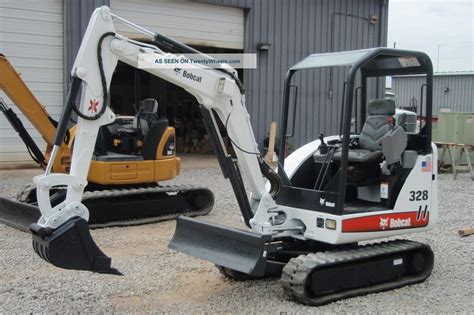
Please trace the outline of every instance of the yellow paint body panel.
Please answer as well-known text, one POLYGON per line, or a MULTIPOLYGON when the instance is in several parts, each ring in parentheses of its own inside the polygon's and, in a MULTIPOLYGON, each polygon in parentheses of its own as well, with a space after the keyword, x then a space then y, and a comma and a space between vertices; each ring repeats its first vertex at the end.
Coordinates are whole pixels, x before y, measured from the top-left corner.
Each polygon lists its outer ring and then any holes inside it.
MULTIPOLYGON (((163 134, 161 139, 157 147, 156 153, 155 154, 155 158, 158 160, 169 157, 174 156, 174 154, 169 156, 164 156, 163 153, 165 146, 168 141, 169 137, 174 136, 175 134, 175 129, 172 127, 168 127, 163 134)), ((174 139, 174 146, 176 149, 176 139, 174 139)))
POLYGON ((179 175, 180 167, 180 158, 176 157, 166 159, 158 160, 119 162, 112 162, 92 161, 91 164, 87 181, 103 185, 118 185, 131 184, 150 183, 163 181, 171 179, 179 175))

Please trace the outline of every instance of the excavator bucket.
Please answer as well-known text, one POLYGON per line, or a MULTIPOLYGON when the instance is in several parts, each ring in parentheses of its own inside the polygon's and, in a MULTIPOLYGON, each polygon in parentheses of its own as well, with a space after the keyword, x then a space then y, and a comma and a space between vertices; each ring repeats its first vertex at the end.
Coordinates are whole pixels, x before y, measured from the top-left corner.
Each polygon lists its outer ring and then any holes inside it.
POLYGON ((92 238, 90 233, 88 224, 83 218, 75 217, 65 223, 56 229, 42 227, 35 223, 29 227, 33 235, 33 247, 36 253, 43 259, 55 266, 66 269, 85 270, 101 273, 118 274, 122 274, 111 266, 111 258, 107 256, 101 251, 92 238))
POLYGON ((168 247, 192 256, 212 262, 220 266, 224 267, 257 277, 261 277, 265 275, 266 263, 266 254, 265 245, 270 240, 270 236, 257 234, 250 232, 199 221, 186 217, 181 216, 177 218, 176 231, 168 247))
POLYGON ((13 200, 0 197, 0 222, 25 232, 29 232, 29 226, 33 223, 37 222, 41 215, 39 208, 35 206, 13 200))

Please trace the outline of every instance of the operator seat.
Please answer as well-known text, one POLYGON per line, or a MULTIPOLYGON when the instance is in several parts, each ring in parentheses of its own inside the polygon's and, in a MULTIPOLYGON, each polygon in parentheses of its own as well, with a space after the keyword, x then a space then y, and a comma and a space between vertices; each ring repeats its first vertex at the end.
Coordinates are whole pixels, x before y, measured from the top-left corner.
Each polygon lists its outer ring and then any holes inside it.
MULTIPOLYGON (((393 100, 381 99, 375 99, 368 102, 368 116, 358 139, 358 145, 351 143, 348 154, 348 160, 347 183, 354 186, 365 186, 378 183, 381 173, 381 169, 380 164, 384 159, 388 167, 400 161, 402 154, 406 147, 407 141, 407 137, 401 125, 395 126, 393 116, 395 113, 395 104, 393 100)), ((328 154, 322 154, 318 149, 313 156, 316 163, 326 163, 328 154)), ((342 161, 342 148, 336 148, 332 155, 332 160, 338 162, 342 161)))
MULTIPOLYGON (((136 114, 133 118, 118 119, 114 122, 100 127, 98 134, 94 152, 96 159, 102 161, 121 158, 125 160, 144 159, 140 156, 136 155, 137 151, 136 144, 136 139, 144 138, 146 142, 148 133, 157 125, 161 122, 158 116, 158 103, 154 98, 149 98, 139 102, 139 108, 136 114), (114 138, 122 140, 119 146, 114 145, 114 138)), ((153 132, 155 136, 157 132, 153 132)))
MULTIPOLYGON (((366 120, 359 137, 359 147, 357 148, 350 149, 348 155, 348 162, 357 163, 367 163, 369 164, 382 162, 383 158, 382 145, 382 139, 395 131, 399 126, 395 127, 392 115, 395 115, 395 104, 393 100, 385 99, 373 99, 368 104, 368 112, 369 116, 366 120)), ((334 153, 333 159, 339 162, 342 158, 342 150, 339 150, 334 153)), ((404 133, 400 136, 403 137, 404 133)))
POLYGON ((140 101, 138 111, 133 121, 133 128, 136 130, 141 129, 142 136, 146 137, 148 133, 151 128, 159 119, 158 114, 158 102, 152 98, 148 98, 140 101))
POLYGON ((140 106, 137 114, 134 120, 133 127, 137 130, 141 129, 141 132, 144 138, 142 152, 141 154, 144 160, 155 160, 157 157, 157 150, 164 133, 169 126, 169 123, 166 117, 158 117, 158 103, 153 97, 140 102, 140 106))

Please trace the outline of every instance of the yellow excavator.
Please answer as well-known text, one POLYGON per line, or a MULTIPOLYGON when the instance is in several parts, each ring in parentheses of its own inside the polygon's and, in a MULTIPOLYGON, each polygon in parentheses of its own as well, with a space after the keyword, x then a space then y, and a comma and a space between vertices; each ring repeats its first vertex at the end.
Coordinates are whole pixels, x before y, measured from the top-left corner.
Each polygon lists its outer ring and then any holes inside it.
MULTIPOLYGON (((88 176, 88 183, 83 200, 90 212, 90 223, 92 227, 122 226, 149 223, 172 219, 183 214, 189 216, 205 215, 210 212, 214 203, 214 197, 211 191, 205 187, 161 185, 159 183, 176 177, 180 171, 180 158, 176 156, 175 129, 169 125, 166 118, 158 116, 158 102, 153 99, 146 99, 139 102, 135 116, 118 116, 113 123, 101 127, 96 143, 88 176)), ((48 113, 45 108, 33 94, 5 56, 0 53, 0 87, 40 134, 47 144, 45 153, 40 150, 14 111, 0 97, 0 109, 25 144, 33 160, 45 169, 50 157, 58 124, 48 113)), ((35 186, 27 186, 17 194, 16 200, 0 198, 0 222, 27 232, 30 224, 37 222, 41 215, 37 205, 36 190, 35 186)), ((67 130, 59 148, 51 170, 56 173, 69 173, 76 126, 70 122, 73 126, 67 130)), ((61 187, 51 191, 51 201, 53 205, 64 201, 66 189, 61 187)), ((92 99, 89 105, 92 111, 98 106, 92 99)))

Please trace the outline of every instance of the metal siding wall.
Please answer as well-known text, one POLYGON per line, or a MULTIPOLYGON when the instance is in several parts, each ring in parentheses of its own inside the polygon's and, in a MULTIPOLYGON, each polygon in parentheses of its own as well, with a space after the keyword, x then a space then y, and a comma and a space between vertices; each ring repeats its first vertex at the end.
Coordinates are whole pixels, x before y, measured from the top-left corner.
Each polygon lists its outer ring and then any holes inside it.
MULTIPOLYGON (((243 22, 243 10, 239 8, 220 6, 193 2, 161 0, 135 0, 132 2, 128 0, 110 0, 112 12, 124 18, 139 24, 141 26, 150 30, 158 31, 163 34, 169 36, 189 45, 235 49, 243 49, 244 36, 243 31, 244 27, 243 22)), ((121 23, 115 23, 117 32, 131 38, 141 40, 150 40, 136 31, 129 28, 121 23)))
POLYGON ((70 72, 81 43, 84 34, 90 19, 91 15, 96 8, 105 5, 110 5, 110 0, 64 0, 64 37, 65 57, 64 55, 65 63, 65 84, 64 88, 65 94, 67 93, 70 77, 70 72))
MULTIPOLYGON (((48 112, 53 118, 57 119, 61 112, 63 104, 63 95, 62 91, 63 85, 63 6, 61 0, 34 1, 0 0, 0 53, 4 54, 36 97, 46 108, 48 112)), ((0 163, 31 162, 31 158, 27 152, 26 147, 3 114, 0 114, 0 163)), ((2 90, 0 95, 5 101, 16 113, 33 139, 42 151, 45 147, 45 142, 39 133, 6 95, 2 90)))
MULTIPOLYGON (((336 41, 333 46, 342 47, 347 50, 378 46, 379 32, 381 31, 381 47, 386 45, 387 20, 388 4, 381 11, 381 4, 387 2, 383 0, 362 0, 358 1, 342 0, 193 0, 197 2, 246 8, 245 35, 244 52, 249 53, 257 53, 258 69, 244 71, 244 82, 247 87, 247 104, 257 140, 261 143, 266 136, 272 121, 279 122, 284 80, 287 69, 298 61, 312 53, 329 52, 331 48, 331 41, 336 41), (382 14, 382 20, 364 30, 357 18, 342 19, 335 25, 334 38, 330 36, 332 14, 337 12, 368 17, 382 14), (268 52, 257 52, 257 45, 261 42, 268 42, 273 44, 268 52)), ((338 130, 339 121, 338 116, 341 90, 335 91, 332 100, 327 97, 329 70, 321 69, 298 74, 295 78, 295 82, 299 83, 299 107, 297 113, 298 124, 294 141, 296 147, 315 138, 319 132, 333 133, 338 130)), ((79 46, 84 29, 94 8, 104 4, 109 4, 109 0, 96 0, 78 1, 66 0, 66 27, 68 36, 67 49, 67 64, 69 69, 79 46)), ((337 82, 342 82, 346 78, 336 74, 333 79, 335 88, 337 82)), ((375 93, 375 85, 369 91, 375 93)))
MULTIPOLYGON (((437 115, 441 108, 451 108, 451 112, 474 112, 474 75, 437 75, 434 77, 433 96, 433 114, 437 115), (449 92, 443 92, 444 87, 449 87, 449 92)), ((397 96, 400 106, 408 106, 410 99, 415 97, 418 103, 420 102, 420 87, 425 81, 424 77, 420 76, 415 76, 411 77, 394 77, 392 83, 392 90, 397 96)))
MULTIPOLYGON (((388 5, 380 12, 382 1, 376 0, 353 1, 347 0, 263 0, 256 1, 241 0, 193 0, 199 2, 248 8, 246 18, 245 43, 245 53, 257 53, 258 69, 244 71, 244 82, 247 87, 247 104, 256 136, 260 144, 266 136, 272 121, 280 122, 280 117, 284 80, 287 69, 298 61, 313 53, 334 51, 359 49, 378 46, 378 34, 381 29, 381 46, 386 46, 387 20, 388 5), (363 19, 344 15, 337 17, 335 22, 333 36, 331 36, 331 18, 334 12, 367 17, 374 15, 378 16, 382 13, 382 23, 378 22, 374 25, 362 23, 363 19), (257 52, 257 45, 262 42, 268 42, 272 44, 268 52, 257 52)), ((299 85, 298 107, 296 120, 297 124, 293 141, 295 148, 307 142, 315 139, 320 132, 327 134, 337 133, 339 126, 339 118, 342 89, 342 83, 347 75, 341 71, 335 71, 333 82, 334 95, 332 99, 327 98, 329 69, 303 71, 295 75, 294 82, 299 85)), ((375 84, 371 85, 368 95, 375 98, 375 84)), ((380 82, 379 92, 382 86, 380 82)), ((292 112, 290 108, 290 119, 292 112)))

